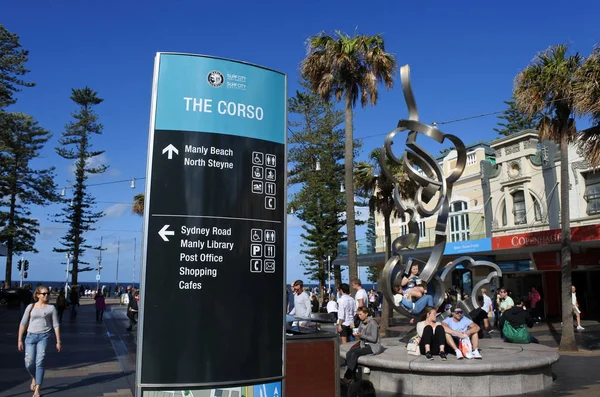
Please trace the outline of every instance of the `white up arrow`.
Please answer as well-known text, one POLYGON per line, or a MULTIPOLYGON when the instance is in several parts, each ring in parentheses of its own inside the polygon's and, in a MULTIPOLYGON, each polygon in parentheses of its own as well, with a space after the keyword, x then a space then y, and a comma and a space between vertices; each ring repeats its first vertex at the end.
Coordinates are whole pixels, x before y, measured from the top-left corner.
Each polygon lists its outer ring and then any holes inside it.
POLYGON ((176 232, 167 230, 170 225, 164 225, 158 233, 161 238, 165 241, 169 241, 169 239, 165 236, 171 236, 175 234, 175 233, 176 232))
POLYGON ((274 392, 273 396, 276 397, 280 396, 279 395, 277 388, 276 386, 274 392))
POLYGON ((178 155, 178 150, 171 144, 170 144, 162 150, 162 154, 168 153, 168 159, 171 160, 173 156, 173 152, 174 153, 178 155))

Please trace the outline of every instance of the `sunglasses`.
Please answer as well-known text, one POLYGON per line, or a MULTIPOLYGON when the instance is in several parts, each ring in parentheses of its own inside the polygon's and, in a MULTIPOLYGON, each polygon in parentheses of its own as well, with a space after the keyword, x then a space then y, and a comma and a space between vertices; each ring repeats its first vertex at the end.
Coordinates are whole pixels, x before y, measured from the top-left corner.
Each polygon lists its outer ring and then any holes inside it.
POLYGON ((463 311, 454 311, 455 314, 463 314, 463 311))
POLYGON ((37 295, 45 295, 43 296, 50 294, 47 292, 42 292, 37 295))

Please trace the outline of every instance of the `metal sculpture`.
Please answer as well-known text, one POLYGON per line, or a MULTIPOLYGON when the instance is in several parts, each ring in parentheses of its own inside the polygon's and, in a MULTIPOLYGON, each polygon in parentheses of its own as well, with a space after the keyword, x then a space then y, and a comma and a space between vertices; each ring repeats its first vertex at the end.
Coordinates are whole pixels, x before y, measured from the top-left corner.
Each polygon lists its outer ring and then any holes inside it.
POLYGON ((396 305, 394 299, 394 287, 400 284, 403 275, 415 263, 419 265, 419 277, 428 283, 428 290, 434 289, 433 302, 435 307, 440 307, 444 298, 444 281, 457 265, 463 263, 466 268, 487 266, 493 269, 486 279, 478 283, 473 290, 471 301, 462 303, 466 311, 478 307, 476 293, 484 284, 488 283, 495 277, 501 277, 502 273, 498 266, 488 261, 476 261, 466 256, 460 257, 446 265, 441 275, 437 274, 441 264, 447 240, 446 230, 450 208, 450 200, 454 183, 460 178, 466 166, 466 149, 462 141, 454 135, 444 133, 435 126, 420 123, 417 108, 410 81, 410 69, 407 64, 400 69, 402 88, 409 115, 407 120, 401 119, 395 129, 386 136, 381 152, 380 161, 381 169, 394 184, 394 201, 399 216, 409 215, 408 233, 397 238, 392 244, 393 255, 387 262, 381 274, 380 280, 385 298, 395 310, 407 316, 416 316, 421 313, 415 313, 401 305, 396 305), (417 221, 417 214, 421 217, 429 217, 438 214, 435 230, 435 240, 432 252, 427 262, 412 260, 407 263, 402 263, 401 250, 417 249, 419 241, 419 227, 417 221), (440 143, 449 140, 454 146, 457 153, 456 164, 446 178, 434 157, 416 143, 419 133, 440 143), (399 191, 400 182, 387 166, 386 157, 391 163, 402 165, 409 181, 415 183, 417 187, 414 199, 414 205, 403 204, 399 191), (396 134, 407 130, 406 148, 401 159, 395 156, 392 149, 393 140, 396 134), (430 204, 435 200, 435 205, 430 204))

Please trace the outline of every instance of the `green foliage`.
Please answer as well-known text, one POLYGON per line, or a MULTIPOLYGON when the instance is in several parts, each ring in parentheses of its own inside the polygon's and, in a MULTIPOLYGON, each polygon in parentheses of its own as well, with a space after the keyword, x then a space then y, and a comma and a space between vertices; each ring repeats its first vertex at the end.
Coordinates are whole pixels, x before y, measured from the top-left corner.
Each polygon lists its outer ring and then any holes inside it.
MULTIPOLYGON (((373 36, 356 34, 352 37, 337 30, 335 38, 325 32, 307 39, 307 55, 301 65, 301 73, 311 91, 328 101, 333 97, 338 101, 344 100, 345 120, 344 184, 346 189, 346 215, 347 237, 349 247, 354 247, 356 243, 355 219, 353 198, 354 194, 354 183, 353 178, 354 168, 353 109, 357 101, 364 107, 369 103, 373 106, 377 103, 380 82, 388 89, 392 87, 396 68, 395 56, 386 52, 383 36, 379 34, 373 36)), ((358 274, 357 255, 355 249, 348 249, 349 279, 356 278, 358 274)))
POLYGON ((375 266, 370 266, 366 268, 367 281, 368 281, 372 283, 377 283, 378 281, 379 272, 377 271, 377 267, 375 266))
POLYGON ((31 87, 36 84, 26 81, 21 78, 30 71, 25 68, 29 52, 23 49, 19 41, 19 36, 8 31, 4 26, 0 24, 0 109, 15 103, 14 93, 21 91, 21 87, 31 87))
POLYGON ((95 198, 87 192, 87 180, 90 175, 103 173, 109 168, 105 165, 92 165, 94 158, 101 155, 104 151, 93 150, 91 140, 93 136, 102 134, 103 126, 98 121, 98 117, 94 110, 95 106, 101 103, 104 99, 99 98, 96 92, 87 87, 80 89, 73 89, 70 99, 77 105, 78 111, 72 115, 74 120, 67 124, 59 142, 62 147, 57 147, 56 152, 65 159, 74 161, 74 172, 75 180, 72 199, 63 199, 65 204, 61 213, 57 214, 56 222, 67 224, 68 228, 66 235, 62 237, 60 243, 65 248, 54 248, 54 252, 71 252, 73 268, 72 275, 72 283, 77 285, 79 271, 94 270, 90 267, 80 268, 79 264, 89 264, 80 259, 87 249, 94 248, 85 244, 84 232, 93 230, 93 224, 102 217, 104 213, 94 211, 95 198))
POLYGON ((32 162, 39 156, 40 151, 51 136, 50 132, 40 127, 37 121, 24 113, 9 113, 0 111, 0 139, 3 149, 0 153, 0 242, 7 246, 6 281, 11 281, 12 255, 27 252, 38 252, 34 247, 37 233, 39 234, 39 221, 32 217, 30 209, 32 205, 45 205, 57 200, 56 189, 54 182, 54 168, 37 169, 32 166, 32 162))
MULTIPOLYGON (((359 162, 356 166, 355 179, 357 192, 359 196, 368 200, 370 212, 380 212, 384 216, 387 259, 391 254, 391 241, 390 220, 392 215, 396 213, 396 209, 393 196, 395 186, 393 181, 382 171, 380 163, 381 149, 374 149, 370 155, 370 161, 366 162, 359 162)), ((386 159, 386 167, 398 181, 399 195, 405 199, 414 196, 414 186, 411 182, 407 180, 404 172, 401 166, 390 162, 386 159)))
POLYGON ((528 129, 536 129, 541 119, 542 115, 537 112, 532 115, 529 115, 522 112, 517 108, 515 100, 513 99, 503 102, 509 107, 498 118, 505 121, 500 121, 497 123, 500 128, 493 128, 499 135, 506 136, 528 129))
MULTIPOLYGON (((325 102, 313 93, 297 92, 295 97, 289 99, 289 109, 291 113, 298 116, 298 121, 291 121, 289 126, 297 130, 289 137, 289 147, 288 160, 290 164, 287 182, 291 185, 299 185, 300 189, 291 196, 290 207, 294 209, 295 216, 305 222, 304 231, 301 236, 304 240, 302 252, 309 261, 302 264, 311 280, 316 280, 323 286, 327 277, 327 256, 331 255, 331 262, 337 257, 337 248, 339 243, 344 240, 344 234, 339 230, 345 225, 341 215, 345 207, 344 195, 340 190, 345 168, 341 162, 344 156, 343 131, 335 128, 343 121, 343 113, 334 110, 332 105, 325 102), (316 170, 318 162, 320 170, 316 170)), ((334 269, 339 280, 339 268, 334 269)))

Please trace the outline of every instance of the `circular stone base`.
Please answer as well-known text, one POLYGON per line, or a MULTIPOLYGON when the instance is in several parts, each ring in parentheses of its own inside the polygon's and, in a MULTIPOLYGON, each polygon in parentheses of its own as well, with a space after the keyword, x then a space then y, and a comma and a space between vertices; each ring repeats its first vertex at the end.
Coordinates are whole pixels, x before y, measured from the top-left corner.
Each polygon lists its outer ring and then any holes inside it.
MULTIPOLYGON (((560 358, 556 349, 537 344, 522 345, 505 343, 497 339, 485 339, 480 342, 482 360, 457 360, 453 354, 449 354, 446 362, 435 356, 433 361, 429 361, 423 356, 412 356, 407 354, 406 344, 395 338, 383 338, 382 343, 386 350, 379 355, 361 356, 358 361, 359 365, 368 367, 370 371, 368 378, 374 385, 376 390, 385 392, 419 396, 511 396, 548 389, 552 383, 552 364, 560 358)), ((340 345, 340 357, 345 358, 346 353, 354 342, 340 345)))

